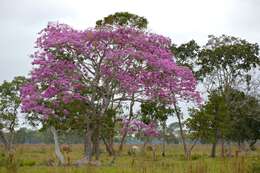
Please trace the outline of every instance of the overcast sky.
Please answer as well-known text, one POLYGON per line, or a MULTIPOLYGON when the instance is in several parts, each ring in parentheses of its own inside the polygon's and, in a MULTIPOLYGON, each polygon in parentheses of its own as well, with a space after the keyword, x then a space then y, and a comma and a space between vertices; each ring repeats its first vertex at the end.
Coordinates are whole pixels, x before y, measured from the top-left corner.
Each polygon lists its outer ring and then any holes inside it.
POLYGON ((29 56, 33 51, 34 42, 37 37, 37 33, 47 25, 48 21, 58 21, 61 23, 66 23, 76 28, 83 29, 95 26, 95 21, 115 12, 126 11, 146 17, 149 22, 149 30, 169 37, 178 44, 194 39, 201 45, 205 44, 208 35, 212 34, 216 35, 225 34, 241 37, 251 42, 256 42, 260 43, 260 0, 217 0, 213 1, 209 0, 102 0, 9 0, 0 0, 0 48, 1 52, 0 57, 0 83, 4 80, 11 80, 14 76, 21 75, 27 75, 31 68, 31 60, 29 56))

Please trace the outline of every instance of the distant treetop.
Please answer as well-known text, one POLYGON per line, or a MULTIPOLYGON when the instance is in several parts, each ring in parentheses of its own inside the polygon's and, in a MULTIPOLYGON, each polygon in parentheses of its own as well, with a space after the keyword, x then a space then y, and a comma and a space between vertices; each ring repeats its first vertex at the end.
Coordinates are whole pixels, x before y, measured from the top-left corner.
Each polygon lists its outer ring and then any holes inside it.
POLYGON ((142 17, 139 16, 131 13, 125 12, 116 12, 116 13, 109 15, 100 20, 96 21, 96 27, 111 25, 128 26, 140 29, 146 29, 148 24, 148 20, 146 18, 142 17))

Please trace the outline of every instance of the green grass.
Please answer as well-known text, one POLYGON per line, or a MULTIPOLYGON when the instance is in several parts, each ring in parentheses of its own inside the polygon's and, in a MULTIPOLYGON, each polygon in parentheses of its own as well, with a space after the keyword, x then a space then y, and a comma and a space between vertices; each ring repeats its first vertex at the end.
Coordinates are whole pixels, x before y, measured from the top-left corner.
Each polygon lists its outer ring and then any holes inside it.
MULTIPOLYGON (((109 165, 111 159, 102 147, 101 161, 102 165, 100 167, 88 166, 83 166, 79 167, 71 166, 60 167, 56 166, 48 166, 50 162, 57 162, 53 150, 54 150, 52 145, 18 145, 16 147, 15 160, 13 165, 7 167, 3 154, 3 150, 0 150, 0 173, 10 172, 25 173, 102 173, 159 173, 163 172, 168 173, 260 173, 260 151, 258 150, 236 158, 224 158, 218 157, 214 159, 209 157, 210 147, 209 145, 197 145, 192 154, 191 160, 187 161, 184 159, 183 150, 181 145, 168 145, 167 150, 166 157, 162 157, 160 148, 157 149, 157 157, 155 161, 153 160, 152 153, 148 151, 144 154, 139 154, 135 156, 129 156, 127 153, 129 146, 126 146, 125 149, 117 159, 114 165, 109 165)), ((83 149, 83 145, 72 145, 72 152, 65 156, 67 160, 69 157, 70 163, 74 163, 77 160, 83 157, 82 153, 83 149)), ((235 152, 236 148, 234 145, 233 149, 233 153, 235 152)))

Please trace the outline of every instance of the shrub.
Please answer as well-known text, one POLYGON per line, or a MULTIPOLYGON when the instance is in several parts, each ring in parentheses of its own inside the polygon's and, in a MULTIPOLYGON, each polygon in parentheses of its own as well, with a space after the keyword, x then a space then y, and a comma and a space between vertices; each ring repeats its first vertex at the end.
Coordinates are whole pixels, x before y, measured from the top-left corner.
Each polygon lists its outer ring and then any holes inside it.
POLYGON ((19 164, 19 166, 23 167, 24 166, 32 166, 36 165, 36 162, 32 160, 22 160, 19 164))

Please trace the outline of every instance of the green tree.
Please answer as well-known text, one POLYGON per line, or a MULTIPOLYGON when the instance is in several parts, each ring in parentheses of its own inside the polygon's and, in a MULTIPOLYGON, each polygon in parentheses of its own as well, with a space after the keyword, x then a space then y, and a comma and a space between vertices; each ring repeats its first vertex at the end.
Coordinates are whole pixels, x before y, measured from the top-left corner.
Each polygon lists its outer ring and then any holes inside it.
MULTIPOLYGON (((198 54, 198 58, 196 63, 199 68, 196 72, 197 76, 202 80, 209 94, 215 90, 219 90, 227 103, 230 101, 230 89, 239 85, 244 84, 250 79, 249 71, 260 65, 259 52, 259 48, 258 44, 254 44, 242 39, 231 36, 224 35, 217 37, 210 35, 207 43, 198 54)), ((215 152, 216 143, 213 143, 212 147, 212 151, 215 152)), ((221 139, 222 143, 222 147, 224 144, 224 139, 221 139)), ((212 156, 215 156, 215 153, 212 153, 212 156)), ((223 148, 222 150, 222 156, 223 154, 223 148)))
MULTIPOLYGON (((200 46, 193 40, 189 41, 180 45, 179 46, 174 44, 172 45, 171 49, 176 59, 177 64, 188 67, 189 68, 195 73, 197 69, 196 63, 198 59, 198 55, 200 51, 200 46)), ((174 105, 175 114, 178 120, 179 129, 180 135, 182 142, 184 150, 185 156, 188 159, 190 156, 190 152, 187 146, 185 134, 182 120, 183 118, 181 110, 177 102, 174 105)), ((191 150, 193 148, 192 146, 191 150)))
MULTIPOLYGON (((40 130, 42 133, 46 133, 51 132, 52 135, 55 148, 55 152, 56 156, 59 161, 59 164, 63 165, 65 164, 65 160, 63 155, 60 149, 60 143, 62 143, 65 141, 70 141, 67 139, 63 140, 59 138, 62 137, 64 138, 67 137, 69 138, 69 135, 66 135, 66 134, 74 132, 74 133, 81 134, 86 131, 85 126, 87 120, 86 120, 84 116, 87 112, 89 115, 89 105, 85 104, 80 101, 76 100, 74 100, 69 103, 65 104, 60 104, 59 108, 55 108, 55 116, 52 116, 47 119, 44 116, 34 112, 27 113, 26 116, 27 121, 28 120, 29 124, 33 126, 33 127, 37 127, 40 125, 42 126, 40 130), (68 116, 63 112, 64 108, 70 112, 70 116, 68 116)), ((34 138, 30 135, 32 138, 29 139, 29 143, 33 143, 34 138)), ((33 133, 31 130, 29 133, 33 133)), ((48 141, 50 140, 48 139, 44 139, 48 141)), ((85 144, 85 148, 86 150, 86 146, 85 144)), ((90 120, 93 121, 95 120, 90 120)))
POLYGON ((19 90, 21 85, 23 85, 26 80, 24 77, 19 76, 14 78, 11 82, 5 81, 0 85, 0 138, 4 145, 7 151, 10 151, 13 147, 14 138, 15 132, 15 127, 17 127, 18 123, 18 116, 17 116, 19 112, 20 102, 19 90))
POLYGON ((197 75, 206 82, 207 81, 209 82, 208 89, 212 90, 220 88, 220 89, 225 90, 225 87, 230 87, 234 86, 237 79, 241 78, 248 79, 248 72, 255 67, 260 64, 259 53, 259 47, 257 43, 253 44, 246 41, 242 39, 230 36, 223 35, 219 37, 217 37, 210 35, 207 43, 200 52, 196 64, 201 68, 197 71, 197 75))
POLYGON ((140 29, 146 29, 148 24, 148 22, 146 18, 138 16, 138 15, 127 12, 116 12, 116 13, 109 15, 100 20, 96 21, 96 25, 97 27, 106 26, 115 26, 117 25, 122 26, 127 26, 134 27, 140 29))
MULTIPOLYGON (((213 145, 211 155, 213 157, 215 157, 216 146, 218 139, 226 140, 229 144, 232 141, 240 144, 246 141, 250 142, 252 148, 255 143, 259 137, 260 125, 260 121, 259 113, 260 109, 259 100, 249 95, 246 95, 244 92, 233 89, 229 89, 230 91, 229 101, 226 100, 225 95, 218 91, 214 91, 209 97, 208 102, 199 109, 195 109, 191 110, 191 117, 187 119, 186 124, 190 131, 191 137, 199 140, 208 142, 212 142, 213 145)), ((231 155, 231 150, 229 149, 228 155, 231 155)), ((224 151, 222 151, 222 156, 224 156, 224 151)), ((224 150, 223 145, 221 150, 224 150)))
POLYGON ((230 94, 231 100, 232 101, 228 103, 229 112, 231 121, 231 127, 227 136, 227 138, 239 144, 239 146, 246 141, 249 142, 250 148, 255 150, 254 145, 260 137, 260 105, 259 100, 252 96, 248 95, 243 92, 236 90, 232 90, 230 94))
POLYGON ((227 110, 227 108, 224 97, 220 95, 218 90, 215 91, 214 91, 209 95, 209 99, 206 104, 201 107, 200 109, 192 109, 191 112, 191 117, 186 120, 186 125, 190 131, 191 137, 194 140, 200 140, 209 142, 213 143, 212 144, 211 158, 216 156, 216 146, 219 138, 222 137, 222 140, 227 131, 229 126, 228 125, 230 121, 228 117, 227 110))
POLYGON ((200 51, 200 46, 193 40, 190 41, 182 44, 178 46, 178 45, 173 44, 171 48, 172 51, 176 59, 176 63, 180 65, 186 66, 189 67, 194 73, 196 70, 196 62, 198 59, 198 55, 200 51))

